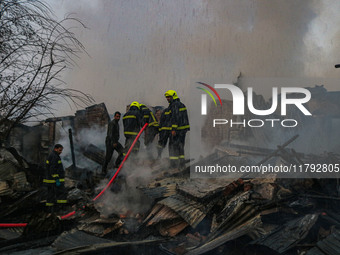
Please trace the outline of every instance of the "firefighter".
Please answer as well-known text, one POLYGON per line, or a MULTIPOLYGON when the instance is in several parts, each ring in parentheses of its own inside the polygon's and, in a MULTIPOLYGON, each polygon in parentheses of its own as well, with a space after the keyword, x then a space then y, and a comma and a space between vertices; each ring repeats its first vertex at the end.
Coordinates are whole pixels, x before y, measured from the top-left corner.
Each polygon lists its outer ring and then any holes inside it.
POLYGON ((160 160, 163 149, 165 148, 169 138, 171 130, 170 113, 169 108, 165 108, 162 112, 161 114, 159 126, 159 139, 157 148, 158 156, 157 158, 160 160))
POLYGON ((123 147, 119 142, 119 136, 120 138, 119 129, 119 122, 121 115, 119 111, 115 112, 113 120, 109 122, 108 126, 106 139, 105 142, 106 146, 106 150, 105 161, 102 167, 102 172, 105 176, 107 173, 107 167, 112 157, 114 150, 116 150, 118 154, 118 156, 115 162, 115 167, 118 168, 123 159, 123 147))
POLYGON ((46 207, 49 212, 55 212, 55 206, 58 205, 59 209, 63 209, 67 202, 67 192, 64 185, 65 179, 65 173, 63 165, 61 161, 60 155, 63 150, 63 146, 60 144, 56 144, 53 150, 48 157, 46 161, 46 167, 45 178, 43 181, 47 186, 47 192, 46 207))
POLYGON ((170 115, 169 119, 171 126, 171 130, 169 142, 169 152, 170 164, 172 168, 178 167, 183 168, 185 165, 184 147, 186 134, 190 129, 189 121, 186 107, 180 100, 175 90, 169 90, 164 94, 169 104, 169 115, 170 115))
MULTIPOLYGON (((139 132, 141 127, 142 119, 139 103, 135 101, 130 104, 130 108, 129 109, 123 117, 124 134, 126 139, 125 144, 125 146, 123 154, 125 156, 132 144, 139 132)), ((139 150, 140 144, 139 140, 138 140, 135 145, 131 153, 135 155, 136 156, 139 150)))
POLYGON ((140 104, 140 108, 142 116, 143 116, 142 125, 143 127, 147 122, 148 126, 145 130, 144 145, 146 146, 147 152, 151 160, 153 158, 151 148, 150 148, 155 137, 159 131, 159 124, 155 117, 153 113, 149 108, 144 105, 146 104, 140 104))

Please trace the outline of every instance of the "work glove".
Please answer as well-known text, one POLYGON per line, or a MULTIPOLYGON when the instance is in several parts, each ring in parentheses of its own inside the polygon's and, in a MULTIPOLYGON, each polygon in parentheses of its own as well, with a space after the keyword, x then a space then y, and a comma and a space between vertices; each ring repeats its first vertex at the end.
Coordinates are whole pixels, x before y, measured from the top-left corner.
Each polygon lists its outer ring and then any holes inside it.
POLYGON ((56 179, 56 185, 58 188, 61 184, 59 179, 56 179))

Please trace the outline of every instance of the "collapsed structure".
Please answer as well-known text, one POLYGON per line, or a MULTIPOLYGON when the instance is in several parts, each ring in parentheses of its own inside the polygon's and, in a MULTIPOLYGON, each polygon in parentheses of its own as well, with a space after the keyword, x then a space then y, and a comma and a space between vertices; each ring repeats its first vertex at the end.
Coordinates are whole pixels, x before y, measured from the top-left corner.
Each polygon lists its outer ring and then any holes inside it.
MULTIPOLYGON (((27 250, 38 253, 43 250, 50 253, 67 254, 93 253, 102 254, 114 251, 119 254, 283 254, 340 254, 339 179, 279 179, 275 174, 267 175, 265 179, 253 178, 243 175, 236 179, 219 178, 215 179, 190 178, 190 166, 181 171, 177 169, 169 170, 166 158, 155 162, 141 159, 139 166, 127 163, 125 173, 115 181, 106 195, 95 203, 91 200, 103 187, 102 177, 91 167, 81 166, 70 160, 66 181, 71 210, 75 211, 74 216, 62 220, 54 215, 48 215, 42 212, 42 189, 39 177, 43 170, 38 163, 32 164, 12 148, 1 149, 0 180, 1 222, 13 223, 24 222, 28 225, 24 228, 0 228, 0 253, 6 253, 27 250), (142 180, 143 174, 148 176, 142 180)), ((226 164, 231 162, 235 166, 256 164, 267 162, 286 165, 319 162, 327 164, 340 164, 340 155, 334 152, 303 153, 299 151, 299 143, 305 143, 303 131, 305 127, 313 126, 320 122, 318 129, 335 137, 340 110, 337 92, 328 92, 322 87, 310 88, 317 101, 312 101, 308 108, 313 111, 313 123, 301 121, 300 134, 286 133, 284 142, 273 145, 273 140, 268 130, 259 130, 242 127, 234 129, 222 125, 217 132, 206 132, 205 143, 215 145, 209 154, 196 160, 191 165, 204 162, 226 164), (243 144, 246 139, 262 146, 251 144, 243 144), (331 104, 335 112, 324 111, 331 104), (222 135, 225 140, 223 143, 218 135, 222 135)), ((84 125, 91 125, 90 119, 104 129, 109 118, 105 106, 101 104, 77 112, 75 117, 51 119, 48 122, 51 145, 56 141, 55 122, 68 120, 76 133, 74 141, 78 143, 77 136, 84 125)), ((98 166, 103 162, 104 153, 99 144, 89 143, 76 149, 85 157, 98 166)), ((262 97, 258 96, 257 104, 266 104, 262 97)), ((207 119, 212 118, 215 109, 211 107, 212 111, 207 119)), ((310 143, 309 149, 317 151, 310 143)))

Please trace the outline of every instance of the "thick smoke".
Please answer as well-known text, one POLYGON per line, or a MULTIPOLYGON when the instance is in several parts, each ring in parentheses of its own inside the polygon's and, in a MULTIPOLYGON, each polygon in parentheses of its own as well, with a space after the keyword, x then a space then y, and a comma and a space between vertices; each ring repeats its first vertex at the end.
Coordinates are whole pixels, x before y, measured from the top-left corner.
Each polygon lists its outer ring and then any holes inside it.
MULTIPOLYGON (((142 167, 130 162, 126 163, 113 183, 105 192, 100 199, 99 202, 95 205, 98 211, 104 216, 108 216, 112 214, 134 216, 138 213, 144 213, 149 210, 152 202, 138 187, 144 186, 149 183, 152 177, 152 172, 150 167, 144 166, 142 167)), ((109 179, 104 179, 99 186, 97 190, 100 191, 107 185, 109 179)), ((108 172, 112 171, 110 177, 112 177, 114 173, 110 168, 108 172)))
POLYGON ((167 89, 175 89, 184 98, 190 97, 195 85, 192 81, 203 80, 209 83, 232 83, 241 71, 247 79, 245 86, 254 86, 252 79, 256 79, 255 85, 259 87, 258 93, 262 93, 265 88, 276 86, 294 86, 294 78, 298 79, 300 84, 306 79, 305 86, 314 86, 314 78, 326 85, 330 90, 334 89, 334 78, 330 83, 332 87, 328 86, 326 77, 339 78, 339 72, 332 67, 340 58, 336 45, 339 37, 337 7, 337 1, 293 1, 271 0, 261 1, 245 0, 236 2, 229 0, 207 1, 203 0, 169 1, 152 0, 143 2, 135 1, 84 0, 80 2, 58 0, 49 2, 59 17, 71 12, 81 19, 90 29, 76 31, 91 57, 82 56, 77 67, 67 75, 67 79, 71 86, 92 94, 96 100, 105 102, 109 109, 120 109, 132 100, 139 100, 152 105, 164 105, 163 94, 167 89), (267 78, 277 78, 272 81, 267 78))
MULTIPOLYGON (((105 151, 105 140, 106 132, 101 128, 97 126, 93 126, 92 128, 88 129, 83 129, 77 134, 73 133, 73 140, 76 166, 80 168, 85 168, 95 172, 101 171, 100 165, 89 159, 83 155, 84 151, 89 144, 93 144, 100 149, 105 151)), ((63 148, 62 158, 64 166, 67 167, 71 166, 73 164, 72 159, 71 149, 69 135, 68 131, 70 127, 64 127, 60 129, 60 136, 56 143, 59 143, 63 145, 64 149, 63 148)))
MULTIPOLYGON (((337 12, 340 6, 339 2, 335 0, 316 1, 304 0, 300 1, 290 0, 243 0, 239 1, 225 0, 210 1, 204 0, 171 1, 161 0, 137 1, 111 0, 54 1, 48 1, 58 17, 62 17, 67 13, 73 13, 87 25, 88 29, 74 31, 85 46, 90 56, 82 55, 78 62, 78 66, 69 72, 65 78, 72 87, 93 95, 97 102, 105 102, 109 109, 124 111, 125 106, 134 100, 141 101, 149 105, 167 105, 163 95, 166 90, 175 89, 189 109, 189 114, 196 110, 195 101, 200 99, 193 96, 197 81, 203 81, 210 84, 235 82, 241 72, 240 84, 241 88, 253 87, 257 94, 263 94, 268 100, 272 87, 312 87, 316 84, 324 84, 328 90, 337 90, 340 77, 340 70, 333 68, 340 61, 339 40, 339 25, 340 17, 337 12)), ((197 125, 201 121, 191 117, 193 142, 201 135, 197 125)), ((200 154, 200 146, 195 146, 200 154)), ((70 109, 63 109, 66 113, 70 109)))
MULTIPOLYGON (((131 155, 124 165, 116 179, 108 190, 104 194, 96 205, 96 207, 103 216, 108 216, 112 214, 134 215, 137 213, 142 213, 150 208, 152 200, 149 199, 136 187, 145 185, 150 182, 152 175, 152 169, 143 162, 149 158, 143 145, 143 139, 141 139, 141 150, 138 157, 140 164, 136 164, 133 160, 133 156, 131 155)), ((92 144, 105 151, 105 141, 106 131, 104 132, 102 128, 95 126, 89 129, 84 129, 79 132, 76 137, 73 137, 75 151, 76 165, 79 168, 84 168, 84 171, 90 170, 99 174, 101 171, 101 166, 83 155, 84 150, 88 144, 92 144)), ((68 133, 68 127, 60 128, 60 134, 57 143, 63 144, 64 148, 62 155, 61 155, 64 166, 68 167, 72 165, 71 151, 68 133)), ((96 187, 96 192, 99 193, 107 184, 117 169, 108 168, 109 175, 96 187)), ((112 160, 116 160, 117 154, 115 151, 112 160)), ((121 137, 120 141, 123 145, 125 139, 121 137)))

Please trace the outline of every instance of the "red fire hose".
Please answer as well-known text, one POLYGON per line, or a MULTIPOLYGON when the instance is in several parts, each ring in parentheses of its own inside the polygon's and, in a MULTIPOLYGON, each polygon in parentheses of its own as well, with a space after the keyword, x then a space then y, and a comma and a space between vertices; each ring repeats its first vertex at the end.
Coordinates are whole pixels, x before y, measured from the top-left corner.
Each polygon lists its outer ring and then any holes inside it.
MULTIPOLYGON (((110 186, 117 176, 122 167, 130 154, 134 146, 142 133, 148 125, 148 123, 146 123, 140 131, 133 142, 128 151, 122 162, 114 175, 109 182, 105 187, 92 201, 96 201, 110 186)), ((27 223, 0 223, 0 227, 26 227, 27 225, 27 223)), ((61 216, 61 219, 65 219, 69 217, 70 217, 76 213, 77 212, 73 211, 65 215, 61 216)))
POLYGON ((27 223, 1 223, 0 226, 1 227, 9 228, 12 227, 26 227, 27 225, 27 223))
POLYGON ((142 133, 148 125, 148 123, 146 123, 140 131, 133 142, 118 169, 114 175, 106 186, 93 200, 94 201, 96 201, 106 190, 112 183, 118 174, 122 167, 125 161, 126 161, 134 146, 137 141, 142 133))

